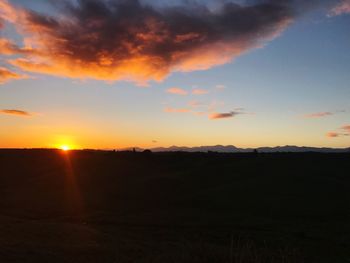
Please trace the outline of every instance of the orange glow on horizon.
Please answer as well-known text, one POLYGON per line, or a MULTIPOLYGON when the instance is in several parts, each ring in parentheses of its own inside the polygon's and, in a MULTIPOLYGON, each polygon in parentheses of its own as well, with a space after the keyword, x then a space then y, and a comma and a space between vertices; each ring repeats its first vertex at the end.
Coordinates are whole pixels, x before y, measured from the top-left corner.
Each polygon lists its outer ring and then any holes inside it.
POLYGON ((72 149, 71 148, 71 147, 67 145, 64 145, 60 146, 60 149, 66 152, 72 149))
POLYGON ((67 152, 73 150, 79 149, 81 147, 75 141, 75 137, 70 135, 65 134, 61 134, 59 135, 55 135, 54 138, 50 139, 53 141, 56 141, 56 143, 52 144, 53 148, 59 149, 60 150, 64 152, 67 152))

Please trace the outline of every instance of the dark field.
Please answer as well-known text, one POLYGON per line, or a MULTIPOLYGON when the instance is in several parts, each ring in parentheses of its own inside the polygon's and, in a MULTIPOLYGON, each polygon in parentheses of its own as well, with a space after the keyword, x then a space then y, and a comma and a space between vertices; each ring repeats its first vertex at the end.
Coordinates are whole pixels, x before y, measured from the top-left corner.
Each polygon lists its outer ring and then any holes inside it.
POLYGON ((0 150, 0 262, 142 262, 193 262, 200 263, 213 262, 236 263, 291 263, 314 262, 345 263, 350 261, 350 154, 318 154, 314 153, 284 154, 226 154, 184 153, 138 153, 91 151, 73 151, 66 153, 53 150, 0 150))

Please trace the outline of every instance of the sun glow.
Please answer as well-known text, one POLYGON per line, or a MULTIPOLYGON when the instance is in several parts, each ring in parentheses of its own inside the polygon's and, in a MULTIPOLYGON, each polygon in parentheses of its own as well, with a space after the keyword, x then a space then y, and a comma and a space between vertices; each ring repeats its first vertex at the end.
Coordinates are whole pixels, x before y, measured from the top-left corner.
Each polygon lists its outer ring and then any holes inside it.
POLYGON ((64 151, 67 151, 71 150, 70 146, 66 145, 62 145, 61 147, 60 145, 60 149, 64 151))

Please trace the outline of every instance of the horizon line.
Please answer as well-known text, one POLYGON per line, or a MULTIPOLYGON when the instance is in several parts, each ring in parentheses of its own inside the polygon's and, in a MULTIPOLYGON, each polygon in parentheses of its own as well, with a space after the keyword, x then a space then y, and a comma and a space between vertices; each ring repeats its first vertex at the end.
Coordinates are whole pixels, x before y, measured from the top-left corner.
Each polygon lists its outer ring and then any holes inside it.
MULTIPOLYGON (((90 150, 103 151, 131 151, 135 149, 137 151, 144 150, 163 149, 165 150, 173 148, 183 148, 190 149, 210 147, 233 147, 239 150, 256 150, 264 148, 276 149, 289 147, 300 148, 324 149, 337 150, 349 150, 350 146, 346 147, 337 147, 315 146, 310 146, 302 145, 304 146, 293 145, 285 144, 287 145, 270 146, 248 147, 238 147, 234 145, 224 145, 219 144, 215 145, 211 145, 189 146, 180 146, 174 145, 168 146, 146 147, 132 146, 116 148, 110 147, 112 148, 100 148, 78 147, 74 147, 69 150, 76 151, 90 150)), ((62 150, 62 148, 58 147, 0 147, 0 150, 62 150)), ((182 150, 185 151, 187 150, 182 150)))

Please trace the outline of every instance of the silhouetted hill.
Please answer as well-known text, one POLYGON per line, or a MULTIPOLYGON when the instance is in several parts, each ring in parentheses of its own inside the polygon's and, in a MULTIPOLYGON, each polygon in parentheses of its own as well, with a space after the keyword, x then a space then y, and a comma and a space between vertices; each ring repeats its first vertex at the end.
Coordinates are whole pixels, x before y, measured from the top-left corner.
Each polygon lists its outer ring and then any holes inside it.
POLYGON ((189 147, 173 146, 169 147, 165 147, 153 148, 152 151, 157 152, 175 152, 179 151, 190 152, 207 152, 209 151, 223 153, 241 153, 252 152, 256 149, 259 152, 273 153, 274 152, 309 152, 332 153, 343 153, 350 152, 350 148, 323 148, 311 147, 287 146, 269 147, 249 148, 238 148, 232 145, 225 146, 221 145, 216 145, 214 146, 209 146, 189 147))
POLYGON ((180 147, 176 146, 166 147, 153 148, 152 151, 157 152, 175 152, 179 151, 190 152, 205 152, 212 151, 226 153, 245 152, 245 150, 237 148, 237 147, 231 145, 227 146, 219 145, 215 145, 217 146, 209 146, 189 147, 180 147))

